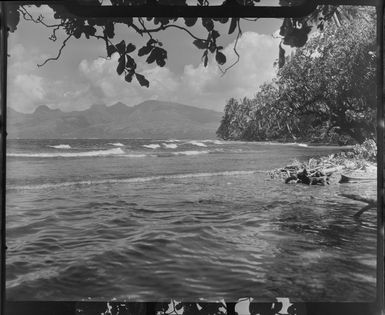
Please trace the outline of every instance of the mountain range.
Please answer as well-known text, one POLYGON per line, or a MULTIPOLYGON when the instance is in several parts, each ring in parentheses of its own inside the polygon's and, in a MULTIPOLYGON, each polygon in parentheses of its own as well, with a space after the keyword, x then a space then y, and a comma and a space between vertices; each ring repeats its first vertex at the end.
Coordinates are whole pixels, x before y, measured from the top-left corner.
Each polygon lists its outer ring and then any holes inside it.
POLYGON ((131 107, 119 102, 111 106, 101 105, 93 105, 89 109, 81 111, 64 112, 58 109, 51 109, 45 105, 40 106, 31 114, 20 113, 8 107, 8 139, 48 139, 83 138, 108 138, 112 139, 131 138, 141 138, 164 139, 170 138, 191 139, 216 138, 215 133, 220 123, 222 114, 215 111, 169 102, 150 100, 131 107))

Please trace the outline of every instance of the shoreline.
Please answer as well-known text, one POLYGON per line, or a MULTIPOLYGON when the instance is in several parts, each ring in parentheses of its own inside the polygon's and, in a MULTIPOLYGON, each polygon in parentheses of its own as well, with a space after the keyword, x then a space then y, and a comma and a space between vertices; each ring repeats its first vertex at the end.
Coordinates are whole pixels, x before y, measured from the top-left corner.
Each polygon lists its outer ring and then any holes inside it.
POLYGON ((347 148, 348 150, 326 156, 318 157, 312 157, 303 163, 295 159, 285 166, 271 170, 269 173, 272 179, 277 178, 284 179, 286 184, 292 182, 312 185, 321 185, 330 184, 329 178, 334 174, 342 175, 339 183, 347 182, 351 179, 360 180, 373 180, 377 178, 376 144, 374 140, 366 140, 364 143, 347 148))

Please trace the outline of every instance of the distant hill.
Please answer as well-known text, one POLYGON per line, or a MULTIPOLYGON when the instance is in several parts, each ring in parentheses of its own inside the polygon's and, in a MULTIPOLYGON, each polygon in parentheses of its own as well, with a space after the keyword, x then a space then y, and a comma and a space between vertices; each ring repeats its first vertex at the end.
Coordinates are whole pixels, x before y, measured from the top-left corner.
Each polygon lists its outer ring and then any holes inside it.
POLYGON ((155 139, 178 138, 194 139, 205 138, 215 138, 215 132, 220 122, 222 114, 214 111, 176 103, 157 101, 146 101, 131 108, 120 102, 111 106, 101 105, 93 105, 89 109, 82 111, 63 112, 57 109, 51 109, 44 105, 40 106, 31 114, 24 114, 8 108, 8 138, 33 139, 96 138, 151 138, 155 139))

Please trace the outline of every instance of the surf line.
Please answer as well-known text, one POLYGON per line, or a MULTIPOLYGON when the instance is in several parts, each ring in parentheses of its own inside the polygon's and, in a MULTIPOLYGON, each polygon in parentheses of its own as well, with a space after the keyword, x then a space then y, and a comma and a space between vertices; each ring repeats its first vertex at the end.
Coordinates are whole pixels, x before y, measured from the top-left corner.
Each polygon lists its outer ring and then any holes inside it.
POLYGON ((31 185, 15 186, 9 186, 6 190, 33 190, 61 188, 65 187, 78 186, 88 186, 104 184, 129 183, 137 183, 153 181, 162 180, 176 179, 193 178, 212 177, 219 176, 235 176, 250 175, 260 173, 268 173, 268 171, 262 170, 255 170, 251 171, 229 171, 206 173, 191 173, 179 174, 165 175, 142 177, 125 178, 115 179, 88 180, 84 181, 73 181, 57 183, 51 183, 31 185))

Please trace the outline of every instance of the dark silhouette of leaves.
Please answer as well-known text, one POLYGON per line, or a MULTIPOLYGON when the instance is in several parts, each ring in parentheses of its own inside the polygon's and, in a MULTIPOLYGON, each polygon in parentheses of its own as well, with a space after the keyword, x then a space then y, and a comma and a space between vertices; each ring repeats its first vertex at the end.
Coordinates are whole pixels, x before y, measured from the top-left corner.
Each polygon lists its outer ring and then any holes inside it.
POLYGON ((232 18, 231 20, 230 27, 228 33, 228 34, 232 34, 235 30, 237 26, 238 20, 240 19, 236 18, 232 18))
POLYGON ((149 85, 149 82, 143 75, 136 73, 135 74, 136 78, 140 85, 143 86, 147 87, 148 89, 149 85))
POLYGON ((105 28, 104 32, 105 34, 108 38, 113 38, 115 36, 114 29, 114 24, 111 22, 107 22, 105 28))
POLYGON ((214 26, 214 23, 213 23, 212 19, 208 18, 202 18, 202 24, 209 32, 213 30, 214 26))
POLYGON ((135 69, 136 67, 136 63, 135 61, 131 56, 127 55, 126 56, 126 67, 128 68, 135 69))
POLYGON ((217 51, 216 55, 215 57, 218 64, 222 65, 226 63, 226 56, 221 52, 217 51))
POLYGON ((125 42, 123 39, 119 44, 116 45, 117 50, 119 53, 120 54, 124 54, 125 52, 126 47, 125 42))
POLYGON ((212 30, 211 35, 211 37, 215 40, 220 36, 219 32, 215 30, 212 30))
POLYGON ((125 76, 125 81, 130 82, 131 82, 134 74, 134 71, 129 71, 125 76))
POLYGON ((123 72, 125 68, 125 57, 123 54, 119 59, 118 63, 117 70, 118 75, 121 75, 123 72))
POLYGON ((197 39, 193 41, 193 43, 197 48, 202 49, 206 49, 207 47, 207 42, 203 40, 199 39, 197 39))
POLYGON ((116 52, 117 52, 117 50, 115 46, 113 45, 108 45, 107 48, 107 53, 108 57, 111 57, 112 54, 116 52))
POLYGON ((129 43, 128 45, 127 43, 126 49, 126 53, 130 53, 134 51, 136 48, 136 46, 131 43, 129 43))
MULTIPOLYGON (((206 54, 202 56, 203 63, 207 66, 208 58, 207 52, 214 54, 219 65, 225 63, 226 58, 223 54, 216 54, 220 49, 216 44, 221 35, 214 27, 214 21, 224 24, 229 23, 228 35, 235 33, 238 39, 241 33, 241 19, 222 17, 213 18, 205 17, 201 19, 202 25, 208 33, 201 38, 188 28, 194 26, 198 19, 193 17, 187 17, 183 18, 185 26, 177 22, 178 18, 160 17, 134 18, 130 17, 124 18, 89 18, 77 16, 69 12, 67 8, 52 2, 47 5, 53 9, 55 18, 58 24, 50 25, 46 23, 42 16, 34 17, 29 11, 29 6, 18 3, 14 4, 10 1, 7 5, 8 24, 11 32, 15 31, 21 15, 25 20, 42 24, 53 31, 49 38, 55 42, 57 30, 63 31, 67 36, 63 41, 56 57, 47 58, 41 65, 43 65, 52 60, 58 60, 67 42, 70 38, 80 39, 83 35, 86 39, 93 38, 104 40, 108 58, 117 51, 122 55, 131 53, 137 48, 131 44, 125 45, 123 40, 114 47, 109 40, 115 37, 115 28, 117 24, 123 24, 140 36, 148 35, 149 39, 146 45, 138 50, 138 57, 146 56, 149 63, 156 62, 158 66, 164 66, 167 58, 167 52, 156 51, 151 55, 156 47, 161 47, 162 43, 153 35, 158 32, 165 31, 169 28, 182 30, 192 38, 195 46, 199 49, 205 50, 206 54), (146 25, 144 21, 151 21, 152 26, 146 25), (97 31, 102 31, 102 35, 97 31)), ((312 25, 317 25, 321 30, 327 21, 335 17, 338 21, 344 15, 338 10, 338 6, 324 5, 317 8, 316 12, 305 18, 285 19, 282 25, 281 33, 284 38, 283 43, 291 46, 300 47, 304 45, 307 40, 312 25)), ((127 6, 144 4, 146 0, 111 0, 112 6, 127 6)), ((253 5, 259 0, 224 0, 222 6, 233 5, 240 1, 244 5, 253 5)), ((166 4, 174 4, 174 0, 149 0, 153 5, 166 4)), ((207 6, 211 4, 212 0, 197 0, 198 6, 207 6)), ((87 3, 97 6, 103 3, 99 0, 87 0, 87 3)), ((233 48, 238 57, 240 57, 236 50, 238 40, 236 40, 233 48)), ((187 5, 186 0, 180 0, 177 4, 187 5)), ((127 65, 128 69, 134 66, 131 59, 127 65)), ((116 70, 120 73, 122 69, 122 62, 116 70)), ((280 4, 287 3, 288 0, 280 0, 280 4)), ((224 73, 235 64, 233 64, 222 72, 224 73)))
POLYGON ((138 56, 143 56, 148 54, 152 51, 153 47, 154 46, 144 46, 138 50, 138 56))
POLYGON ((186 26, 191 27, 195 25, 198 19, 199 18, 184 18, 185 24, 186 26))
POLYGON ((205 67, 207 67, 208 61, 208 55, 206 50, 203 56, 204 66, 205 67))

